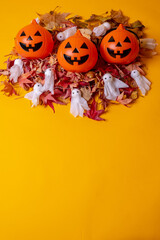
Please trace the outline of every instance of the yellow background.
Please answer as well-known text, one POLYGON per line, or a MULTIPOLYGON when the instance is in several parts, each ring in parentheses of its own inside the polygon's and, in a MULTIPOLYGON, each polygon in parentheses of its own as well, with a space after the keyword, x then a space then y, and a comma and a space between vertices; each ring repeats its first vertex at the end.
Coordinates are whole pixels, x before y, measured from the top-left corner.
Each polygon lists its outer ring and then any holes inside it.
MULTIPOLYGON (((130 108, 119 106, 111 106, 105 116, 107 122, 97 122, 84 118, 76 119, 69 114, 69 106, 55 106, 56 110, 55 116, 49 108, 38 107, 31 110, 29 101, 25 99, 8 98, 0 93, 0 139, 0 240, 160 240, 160 234, 160 107, 160 56, 154 58, 146 61, 148 69, 147 77, 152 81, 152 89, 145 98, 141 98, 130 108)), ((13 38, 20 29, 36 17, 36 12, 43 13, 53 9, 58 5, 62 7, 62 11, 67 11, 86 16, 94 12, 98 14, 111 9, 122 9, 126 15, 130 16, 133 21, 139 19, 148 27, 147 32, 148 36, 153 37, 160 41, 160 5, 158 0, 147 1, 123 0, 106 1, 102 0, 85 0, 77 1, 69 0, 55 1, 47 0, 43 1, 33 0, 24 1, 16 0, 1 1, 0 27, 1 31, 0 50, 0 67, 3 68, 4 55, 9 53, 14 43, 13 38)))

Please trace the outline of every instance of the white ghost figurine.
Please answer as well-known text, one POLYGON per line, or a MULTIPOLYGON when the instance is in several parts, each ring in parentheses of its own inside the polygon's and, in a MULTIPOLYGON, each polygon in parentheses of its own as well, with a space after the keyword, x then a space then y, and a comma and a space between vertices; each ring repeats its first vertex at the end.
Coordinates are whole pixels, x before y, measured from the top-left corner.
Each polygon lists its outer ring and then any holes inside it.
POLYGON ((128 88, 129 86, 123 82, 118 79, 113 77, 110 73, 107 73, 103 75, 104 87, 104 94, 106 98, 106 99, 111 100, 116 100, 116 99, 120 94, 119 88, 128 88))
POLYGON ((24 98, 28 99, 32 101, 32 107, 37 106, 39 103, 39 98, 40 96, 43 92, 43 87, 40 83, 36 83, 33 88, 33 91, 30 92, 25 95, 24 98))
POLYGON ((158 44, 156 43, 155 39, 147 38, 143 38, 145 39, 140 39, 140 46, 141 48, 145 48, 149 49, 154 50, 158 44))
POLYGON ((95 35, 95 36, 99 37, 100 36, 104 36, 105 35, 107 31, 111 29, 111 27, 110 23, 106 22, 104 22, 104 23, 94 28, 93 31, 95 35))
POLYGON ((45 71, 45 82, 43 86, 43 91, 48 91, 49 90, 53 95, 54 93, 54 78, 52 70, 49 68, 45 71))
POLYGON ((14 61, 14 65, 10 68, 10 76, 9 78, 11 81, 12 79, 15 84, 17 82, 19 77, 24 73, 23 68, 23 63, 21 59, 17 59, 14 61))
POLYGON ((131 76, 136 82, 143 95, 147 95, 146 94, 150 89, 151 82, 146 78, 142 75, 140 74, 138 70, 132 70, 131 72, 131 76))
POLYGON ((81 94, 80 90, 76 89, 73 89, 71 95, 71 102, 70 113, 75 117, 79 116, 83 117, 84 110, 90 110, 90 109, 86 100, 82 97, 81 98, 81 94))
POLYGON ((58 36, 56 36, 59 41, 62 41, 70 37, 71 36, 73 36, 77 31, 77 27, 72 27, 65 30, 66 31, 60 32, 56 35, 58 36))

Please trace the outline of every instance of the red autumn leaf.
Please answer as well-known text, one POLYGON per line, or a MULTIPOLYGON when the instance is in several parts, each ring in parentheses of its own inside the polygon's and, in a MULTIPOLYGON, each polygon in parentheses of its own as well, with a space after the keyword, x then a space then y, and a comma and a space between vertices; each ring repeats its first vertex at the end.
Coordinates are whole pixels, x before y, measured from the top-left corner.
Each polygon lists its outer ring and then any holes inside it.
POLYGON ((8 58, 7 63, 7 70, 9 70, 14 64, 14 60, 10 60, 10 58, 8 58))
POLYGON ((45 106, 46 104, 47 106, 47 102, 50 101, 54 101, 54 98, 53 98, 51 93, 45 92, 42 94, 41 94, 40 98, 45 106))
POLYGON ((73 82, 71 82, 68 80, 66 80, 62 81, 64 80, 60 81, 59 82, 57 85, 58 86, 65 88, 64 89, 68 88, 68 86, 73 82))
POLYGON ((55 110, 53 104, 53 100, 54 100, 50 92, 50 94, 49 94, 45 92, 40 95, 40 99, 45 106, 48 106, 52 108, 53 112, 55 112, 55 110))
POLYGON ((64 92, 58 88, 55 87, 54 90, 54 95, 56 95, 58 97, 62 95, 63 93, 64 95, 64 92))
POLYGON ((109 72, 110 73, 115 77, 119 77, 120 76, 118 70, 115 68, 114 64, 110 65, 112 64, 108 65, 105 69, 105 72, 109 72))
POLYGON ((52 107, 52 109, 55 114, 55 108, 54 110, 53 102, 49 100, 48 99, 47 104, 51 109, 52 107))
POLYGON ((117 97, 116 101, 117 99, 117 102, 121 103, 121 104, 126 106, 133 101, 133 99, 127 98, 123 99, 124 95, 124 92, 123 92, 117 97))
POLYGON ((67 75, 65 74, 67 73, 64 69, 64 71, 59 71, 57 72, 58 78, 61 78, 67 75))
POLYGON ((66 105, 67 104, 63 102, 58 99, 52 95, 52 93, 45 92, 41 94, 40 99, 45 106, 50 106, 53 110, 55 112, 53 104, 54 103, 62 105, 66 105))
POLYGON ((130 97, 132 93, 132 92, 136 90, 136 88, 128 87, 130 88, 124 88, 123 90, 125 95, 127 95, 127 97, 130 97))
POLYGON ((79 83, 80 88, 81 87, 88 86, 88 83, 83 81, 82 81, 80 82, 79 83))
POLYGON ((12 84, 6 81, 4 83, 4 88, 0 91, 5 92, 3 93, 7 96, 12 96, 14 93, 14 95, 18 95, 12 84))
POLYGON ((101 118, 100 115, 106 112, 105 111, 104 109, 98 110, 97 109, 97 104, 94 98, 93 101, 90 107, 90 110, 86 111, 86 113, 84 113, 84 115, 91 119, 98 121, 105 121, 105 119, 101 118))
POLYGON ((100 96, 101 102, 101 106, 102 104, 104 111, 109 104, 110 102, 110 100, 106 99, 106 98, 104 94, 100 96))
POLYGON ((55 87, 54 92, 54 98, 60 98, 58 97, 65 99, 69 97, 70 97, 71 93, 71 89, 69 88, 68 88, 63 91, 62 89, 57 89, 59 88, 55 87))
POLYGON ((61 95, 61 97, 65 99, 71 96, 71 89, 67 89, 65 93, 65 95, 61 95))
POLYGON ((33 82, 32 81, 28 79, 31 75, 32 77, 33 71, 31 71, 26 73, 25 73, 20 76, 18 80, 20 86, 23 88, 25 87, 25 84, 32 84, 33 82))
POLYGON ((32 62, 32 60, 26 59, 22 59, 23 63, 23 68, 25 73, 27 73, 31 71, 32 69, 32 65, 33 67, 32 62))

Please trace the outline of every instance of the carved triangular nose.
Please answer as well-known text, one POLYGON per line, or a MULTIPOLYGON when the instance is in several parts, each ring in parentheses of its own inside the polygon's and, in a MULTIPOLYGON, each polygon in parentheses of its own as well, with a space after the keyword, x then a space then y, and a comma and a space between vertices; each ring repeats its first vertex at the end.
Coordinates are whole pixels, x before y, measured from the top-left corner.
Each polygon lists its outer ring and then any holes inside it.
POLYGON ((116 46, 117 47, 122 47, 121 43, 119 41, 116 46))
POLYGON ((31 36, 29 36, 27 40, 33 40, 31 36))
POLYGON ((73 52, 74 53, 79 53, 78 49, 76 47, 73 52))

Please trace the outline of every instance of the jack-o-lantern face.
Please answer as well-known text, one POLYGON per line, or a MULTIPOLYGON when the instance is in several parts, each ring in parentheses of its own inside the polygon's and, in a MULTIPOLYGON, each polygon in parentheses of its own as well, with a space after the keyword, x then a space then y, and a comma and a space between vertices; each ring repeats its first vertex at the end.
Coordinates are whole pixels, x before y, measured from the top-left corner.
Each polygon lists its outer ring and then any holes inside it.
POLYGON ((106 35, 103 39, 100 46, 100 52, 102 56, 104 59, 105 60, 110 63, 123 64, 128 64, 132 62, 138 55, 139 51, 139 42, 135 35, 131 32, 125 29, 121 23, 118 28, 115 30, 113 30, 106 35))
POLYGON ((15 42, 15 46, 18 53, 23 57, 31 59, 41 58, 45 58, 46 57, 52 52, 54 44, 52 36, 46 29, 42 27, 34 20, 33 19, 32 23, 20 30, 16 37, 15 42))
POLYGON ((59 64, 66 70, 68 71, 75 72, 86 72, 93 68, 97 62, 98 56, 97 50, 95 46, 90 40, 85 37, 83 37, 79 30, 78 30, 76 34, 63 41, 59 47, 57 55, 59 64))

